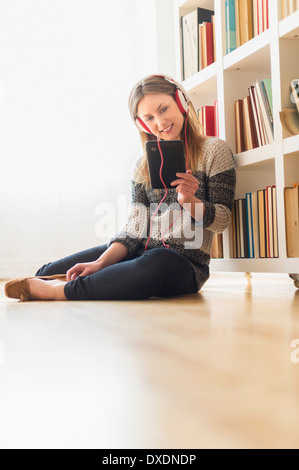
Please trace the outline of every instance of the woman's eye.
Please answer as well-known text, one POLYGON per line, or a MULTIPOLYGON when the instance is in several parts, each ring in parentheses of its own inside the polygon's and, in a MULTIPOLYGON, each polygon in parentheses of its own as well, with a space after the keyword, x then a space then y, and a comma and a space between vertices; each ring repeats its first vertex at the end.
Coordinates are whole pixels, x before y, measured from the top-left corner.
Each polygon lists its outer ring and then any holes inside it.
POLYGON ((164 109, 163 107, 161 111, 164 112, 168 109, 166 106, 164 109))

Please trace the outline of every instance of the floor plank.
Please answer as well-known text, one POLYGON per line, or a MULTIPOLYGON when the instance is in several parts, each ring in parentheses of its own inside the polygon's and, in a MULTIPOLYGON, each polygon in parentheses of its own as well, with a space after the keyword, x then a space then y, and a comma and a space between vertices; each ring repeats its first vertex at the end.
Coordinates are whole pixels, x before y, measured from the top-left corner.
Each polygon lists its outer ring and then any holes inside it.
POLYGON ((299 293, 287 275, 268 276, 254 275, 250 284, 242 274, 214 274, 199 294, 179 298, 129 302, 34 302, 22 303, 4 298, 3 290, 4 282, 0 283, 0 444, 1 448, 209 448, 299 448, 299 352, 290 343, 299 337, 299 293))

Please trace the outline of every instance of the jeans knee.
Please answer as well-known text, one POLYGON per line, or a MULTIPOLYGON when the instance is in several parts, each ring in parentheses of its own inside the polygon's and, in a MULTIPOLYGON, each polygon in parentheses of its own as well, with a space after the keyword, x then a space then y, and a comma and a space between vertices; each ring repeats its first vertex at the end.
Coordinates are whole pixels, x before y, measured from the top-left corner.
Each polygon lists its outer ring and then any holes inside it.
POLYGON ((141 256, 140 261, 145 263, 149 263, 152 267, 157 269, 160 272, 166 274, 175 271, 179 261, 182 261, 181 256, 182 256, 170 249, 159 247, 160 248, 155 248, 148 251, 141 256))
POLYGON ((35 276, 39 276, 48 275, 45 272, 47 268, 48 264, 43 265, 41 268, 39 268, 35 275, 35 276))

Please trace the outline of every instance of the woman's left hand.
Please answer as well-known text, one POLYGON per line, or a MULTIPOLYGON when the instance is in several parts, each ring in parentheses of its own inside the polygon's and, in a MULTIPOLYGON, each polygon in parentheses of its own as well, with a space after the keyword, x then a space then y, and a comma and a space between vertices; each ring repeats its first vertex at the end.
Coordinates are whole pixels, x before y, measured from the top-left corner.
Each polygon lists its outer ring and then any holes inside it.
POLYGON ((177 185, 176 191, 178 194, 177 199, 181 206, 185 203, 190 203, 192 199, 197 191, 199 186, 199 182, 192 174, 191 170, 187 170, 187 173, 177 173, 178 179, 172 182, 171 185, 173 186, 177 185))

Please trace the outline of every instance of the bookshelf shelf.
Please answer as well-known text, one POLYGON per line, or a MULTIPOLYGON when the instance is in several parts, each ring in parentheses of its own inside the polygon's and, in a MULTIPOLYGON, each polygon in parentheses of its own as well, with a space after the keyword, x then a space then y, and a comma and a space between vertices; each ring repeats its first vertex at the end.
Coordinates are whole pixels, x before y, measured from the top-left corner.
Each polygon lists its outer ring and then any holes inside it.
POLYGON ((299 135, 298 135, 284 139, 283 144, 283 151, 285 155, 298 152, 299 154, 299 135))
POLYGON ((175 0, 175 17, 177 72, 177 79, 181 81, 182 75, 180 32, 180 18, 198 7, 215 11, 215 28, 216 62, 184 81, 183 84, 189 92, 195 108, 212 104, 213 100, 218 99, 219 107, 219 121, 220 137, 228 143, 235 154, 237 177, 236 199, 245 197, 246 192, 256 192, 274 184, 276 189, 278 245, 279 258, 234 258, 232 246, 231 227, 223 233, 223 259, 211 259, 211 270, 218 271, 245 272, 272 272, 299 273, 299 258, 287 258, 284 187, 299 181, 299 135, 285 138, 279 115, 280 111, 286 107, 295 107, 290 98, 290 81, 299 77, 299 62, 298 58, 299 38, 299 10, 281 21, 281 0, 269 0, 269 29, 268 29, 228 54, 226 54, 226 0, 175 0), (234 102, 248 95, 248 88, 258 80, 268 79, 272 79, 274 134, 274 143, 257 148, 240 154, 236 154, 236 134, 234 118, 234 102))
POLYGON ((210 95, 212 90, 216 93, 217 87, 217 66, 216 62, 203 69, 199 72, 191 77, 190 77, 183 82, 183 84, 187 91, 191 94, 199 94, 210 95))
MULTIPOLYGON (((179 7, 181 8, 190 9, 194 9, 198 7, 200 5, 199 4, 198 0, 179 0, 179 7)), ((203 0, 199 3, 201 4, 202 8, 211 9, 214 7, 214 1, 212 0, 203 0)))
POLYGON ((268 273, 266 272, 281 273, 298 273, 299 258, 284 258, 250 259, 235 259, 211 259, 211 271, 223 272, 227 271, 232 272, 261 272, 268 273))
POLYGON ((245 167, 248 166, 271 160, 274 162, 275 148, 275 144, 265 146, 256 148, 250 151, 244 152, 241 154, 235 154, 235 163, 237 168, 245 167))
POLYGON ((271 67, 270 58, 270 31, 267 30, 230 53, 223 57, 224 70, 240 70, 243 72, 250 72, 257 71, 260 73, 268 73, 271 67))
POLYGON ((293 38, 298 39, 299 35, 299 11, 297 11, 292 14, 279 22, 279 37, 282 38, 293 38))

